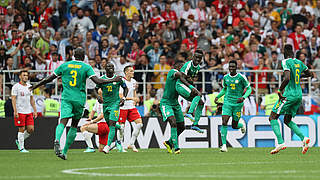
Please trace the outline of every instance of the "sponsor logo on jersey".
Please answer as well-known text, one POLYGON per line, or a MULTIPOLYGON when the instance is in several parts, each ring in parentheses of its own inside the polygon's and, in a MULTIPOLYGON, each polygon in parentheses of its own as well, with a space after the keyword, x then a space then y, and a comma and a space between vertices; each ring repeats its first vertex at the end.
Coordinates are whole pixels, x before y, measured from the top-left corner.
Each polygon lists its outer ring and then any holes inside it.
POLYGON ((240 80, 235 80, 235 83, 238 83, 239 81, 240 80))
POLYGON ((116 82, 113 82, 113 85, 116 85, 116 82))

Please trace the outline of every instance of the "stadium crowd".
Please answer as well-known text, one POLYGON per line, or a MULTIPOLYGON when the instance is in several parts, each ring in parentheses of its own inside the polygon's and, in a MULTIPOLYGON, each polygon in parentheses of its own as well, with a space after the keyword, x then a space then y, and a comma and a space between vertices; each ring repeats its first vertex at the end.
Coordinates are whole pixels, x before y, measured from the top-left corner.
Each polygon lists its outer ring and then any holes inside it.
MULTIPOLYGON (((290 43, 293 47, 297 58, 304 62, 310 69, 320 69, 320 1, 310 0, 213 0, 119 0, 41 0, 1 0, 0 5, 0 69, 5 70, 16 70, 20 69, 35 70, 54 70, 64 62, 73 59, 73 49, 80 47, 84 48, 86 53, 85 62, 91 65, 97 74, 101 75, 99 70, 103 70, 107 62, 113 62, 117 75, 123 75, 123 69, 128 65, 134 65, 136 70, 169 70, 176 60, 188 61, 196 49, 202 49, 205 53, 204 61, 201 65, 202 69, 213 71, 205 73, 206 89, 206 93, 216 92, 220 89, 213 82, 221 82, 224 74, 214 70, 227 70, 229 60, 237 60, 239 70, 272 70, 279 69, 279 63, 283 58, 283 46, 290 43)), ((158 82, 157 84, 147 86, 147 100, 161 98, 167 74, 162 72, 147 73, 135 72, 135 79, 139 82, 158 82)), ((245 73, 254 89, 258 89, 260 95, 272 94, 278 86, 279 77, 277 73, 262 72, 258 74, 259 87, 254 86, 255 77, 253 73, 245 73)), ((305 85, 302 92, 319 95, 319 83, 315 83, 320 77, 320 71, 314 75, 312 89, 305 85)), ((5 78, 6 88, 11 89, 12 85, 18 81, 18 75, 14 73, 1 73, 5 78)), ((32 73, 30 82, 36 82, 46 77, 49 73, 32 73)), ((142 95, 144 87, 140 84, 138 88, 138 94, 142 95)), ((94 83, 88 82, 88 89, 94 89, 94 83)), ((54 84, 49 84, 45 89, 54 89, 54 84)), ((202 81, 202 76, 200 72, 198 81, 202 81)), ((37 91, 34 93, 40 95, 44 91, 37 91)), ((200 83, 198 89, 204 89, 200 83)), ((5 91, 1 85, 0 91, 5 91)), ((1 84, 4 78, 0 77, 1 84)))

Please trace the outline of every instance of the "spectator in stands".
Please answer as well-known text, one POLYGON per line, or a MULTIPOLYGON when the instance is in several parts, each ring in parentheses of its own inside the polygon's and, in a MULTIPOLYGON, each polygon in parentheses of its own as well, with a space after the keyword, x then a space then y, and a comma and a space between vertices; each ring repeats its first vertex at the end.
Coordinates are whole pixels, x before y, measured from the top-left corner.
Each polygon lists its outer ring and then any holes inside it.
POLYGON ((86 34, 86 39, 84 43, 85 50, 86 54, 90 60, 90 58, 95 58, 95 56, 99 54, 99 46, 97 42, 92 40, 92 32, 88 31, 86 34))
MULTIPOLYGON (((16 78, 17 78, 15 73, 11 72, 8 72, 4 74, 5 76, 5 82, 2 83, 6 83, 6 87, 10 88, 10 90, 15 83, 16 78)), ((9 56, 6 61, 6 66, 3 67, 3 70, 14 70, 13 65, 14 62, 13 57, 9 56)))
POLYGON ((159 63, 160 61, 160 57, 162 54, 163 49, 160 47, 160 43, 159 41, 155 41, 154 44, 154 48, 147 52, 147 55, 150 60, 149 64, 151 65, 149 66, 153 69, 155 64, 159 63))
POLYGON ((138 35, 137 31, 133 28, 133 24, 131 23, 133 23, 132 19, 128 19, 126 23, 126 25, 123 31, 122 38, 124 38, 126 42, 131 44, 136 41, 137 41, 138 37, 138 35))
POLYGON ((247 15, 246 11, 243 7, 243 9, 240 9, 239 16, 239 17, 234 18, 233 23, 232 21, 232 26, 235 27, 237 27, 239 24, 240 20, 243 20, 245 24, 244 28, 249 32, 250 32, 250 31, 253 27, 254 24, 252 19, 251 17, 247 15))
POLYGON ((295 28, 295 32, 292 32, 291 35, 290 33, 288 37, 292 39, 293 41, 294 49, 295 51, 300 50, 301 46, 301 41, 306 40, 306 38, 302 33, 303 29, 302 29, 303 27, 299 24, 297 24, 295 28))
POLYGON ((136 7, 130 4, 131 1, 129 0, 125 0, 124 2, 124 6, 122 7, 122 11, 126 17, 128 19, 132 19, 134 13, 140 14, 139 13, 136 7))
POLYGON ((87 32, 91 29, 94 29, 94 26, 92 20, 89 18, 84 16, 83 10, 80 8, 78 9, 77 10, 77 17, 73 18, 69 24, 70 25, 68 25, 70 29, 74 29, 76 32, 77 33, 81 33, 83 37, 85 36, 87 32))
MULTIPOLYGON (((206 22, 204 21, 200 21, 200 28, 197 33, 199 36, 197 40, 198 40, 198 48, 199 48, 205 51, 205 52, 209 52, 212 38, 212 34, 207 28, 206 22)), ((199 4, 201 2, 200 0, 199 4)))
MULTIPOLYGON (((167 72, 155 72, 154 71, 153 82, 161 83, 159 84, 154 84, 154 86, 152 86, 156 89, 164 88, 164 85, 166 80, 167 72)), ((154 70, 164 70, 168 71, 172 68, 167 64, 166 65, 167 59, 166 55, 162 54, 160 57, 160 62, 156 64, 155 63, 154 70)))
POLYGON ((63 19, 58 30, 58 31, 60 34, 62 39, 69 38, 71 36, 72 30, 73 29, 70 29, 68 25, 68 21, 67 19, 63 19))
POLYGON ((13 69, 17 69, 20 62, 21 55, 19 49, 20 51, 20 47, 21 48, 24 37, 24 35, 20 40, 18 45, 17 47, 13 46, 11 42, 12 42, 10 38, 5 39, 5 44, 7 49, 6 54, 7 55, 11 56, 12 58, 13 56, 13 69))
POLYGON ((100 53, 101 58, 107 58, 108 56, 109 51, 110 49, 109 42, 107 38, 104 38, 100 41, 102 41, 101 46, 100 51, 99 55, 100 53))
POLYGON ((258 63, 259 57, 261 57, 261 53, 260 55, 257 51, 257 44, 251 44, 250 46, 250 50, 244 57, 244 61, 245 65, 247 68, 251 68, 251 69, 259 64, 258 63))
POLYGON ((189 34, 189 38, 185 38, 182 42, 182 44, 186 44, 187 46, 188 51, 194 52, 197 49, 198 45, 198 39, 197 41, 198 35, 193 31, 192 30, 189 34))
MULTIPOLYGON (((91 79, 87 79, 86 82, 87 93, 89 94, 93 94, 92 93, 94 90, 96 86, 96 85, 91 79)), ((92 68, 94 71, 96 76, 98 77, 100 76, 100 72, 99 69, 96 68, 95 65, 96 67, 96 62, 94 58, 90 58, 89 60, 89 64, 92 68)))
POLYGON ((135 64, 137 59, 143 54, 145 53, 143 51, 139 49, 138 42, 133 42, 132 44, 131 51, 132 52, 128 53, 127 60, 130 62, 135 64))
POLYGON ((1 46, 0 49, 0 69, 2 69, 7 65, 6 63, 7 59, 11 56, 9 55, 7 55, 6 52, 7 51, 5 47, 3 46, 1 46))
MULTIPOLYGON (((265 60, 263 58, 259 58, 258 66, 256 66, 252 69, 255 70, 263 71, 258 73, 258 93, 261 94, 268 94, 267 81, 268 83, 268 72, 264 72, 264 70, 269 70, 269 69, 265 64, 265 60)), ((255 89, 256 87, 256 80, 254 77, 254 82, 253 83, 255 89)), ((253 76, 256 77, 255 75, 253 76)))

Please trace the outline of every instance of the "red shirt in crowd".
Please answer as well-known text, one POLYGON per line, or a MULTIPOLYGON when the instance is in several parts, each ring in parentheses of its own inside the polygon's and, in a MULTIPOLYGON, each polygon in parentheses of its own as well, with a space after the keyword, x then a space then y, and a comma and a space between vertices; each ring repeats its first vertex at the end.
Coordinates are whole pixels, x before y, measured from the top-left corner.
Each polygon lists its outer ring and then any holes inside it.
MULTIPOLYGON (((262 84, 267 82, 267 78, 268 74, 267 72, 261 72, 259 73, 258 74, 258 79, 259 85, 258 83, 258 88, 267 88, 267 84, 262 84)), ((269 70, 269 68, 267 67, 263 67, 262 69, 258 69, 261 67, 258 66, 256 66, 252 69, 255 70, 269 70)), ((252 82, 254 86, 255 89, 255 78, 253 82, 252 82)))
POLYGON ((302 34, 297 34, 296 32, 292 32, 288 37, 292 39, 294 44, 294 48, 295 50, 299 50, 300 49, 300 45, 301 41, 306 40, 306 37, 302 34))

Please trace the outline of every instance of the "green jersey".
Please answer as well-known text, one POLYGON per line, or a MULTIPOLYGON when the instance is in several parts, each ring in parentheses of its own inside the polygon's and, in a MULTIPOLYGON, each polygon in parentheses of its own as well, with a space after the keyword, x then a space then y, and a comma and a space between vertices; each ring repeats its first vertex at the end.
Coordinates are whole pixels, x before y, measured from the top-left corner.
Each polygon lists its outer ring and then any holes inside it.
POLYGON ((172 105, 176 105, 179 104, 178 101, 178 96, 179 96, 178 92, 177 92, 175 87, 176 85, 176 81, 177 81, 174 76, 177 71, 178 73, 178 70, 174 69, 172 69, 168 72, 166 81, 165 86, 165 87, 162 99, 161 98, 161 102, 164 102, 172 105))
MULTIPOLYGON (((123 88, 127 87, 126 86, 125 82, 122 80, 119 82, 115 82, 101 85, 97 85, 97 87, 102 89, 103 101, 103 103, 104 105, 119 104, 120 100, 119 93, 120 86, 123 88)), ((111 79, 115 78, 116 75, 115 75, 111 78, 109 78, 105 75, 100 78, 105 79, 111 79)))
POLYGON ((239 73, 238 72, 235 76, 231 76, 230 74, 225 75, 223 79, 223 88, 226 88, 226 91, 224 99, 224 103, 241 105, 244 103, 237 103, 238 98, 242 97, 244 93, 244 89, 250 86, 250 84, 245 76, 239 73))
POLYGON ((303 62, 297 59, 293 59, 289 58, 289 59, 282 60, 282 67, 284 71, 289 70, 290 72, 290 80, 288 84, 285 89, 283 96, 284 96, 287 98, 297 98, 297 97, 301 98, 302 96, 302 92, 300 84, 300 79, 301 73, 307 70, 308 68, 303 62))
POLYGON ((194 66, 192 61, 187 61, 189 62, 186 62, 180 70, 180 72, 182 72, 188 76, 192 78, 196 77, 200 69, 200 65, 194 66))
POLYGON ((63 89, 61 97, 62 100, 70 100, 74 101, 85 102, 86 100, 86 79, 95 76, 95 72, 93 70, 91 66, 81 61, 78 61, 75 60, 64 63, 57 68, 53 73, 57 76, 61 76, 63 89))

